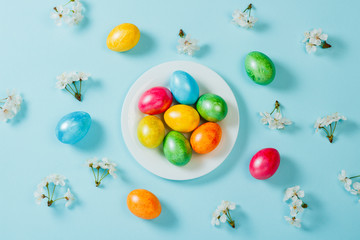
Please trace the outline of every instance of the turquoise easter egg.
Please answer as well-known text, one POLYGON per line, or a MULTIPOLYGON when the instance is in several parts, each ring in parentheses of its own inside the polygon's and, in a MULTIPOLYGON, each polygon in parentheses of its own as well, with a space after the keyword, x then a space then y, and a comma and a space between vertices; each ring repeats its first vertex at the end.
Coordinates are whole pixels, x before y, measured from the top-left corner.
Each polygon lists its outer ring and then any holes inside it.
POLYGON ((200 97, 196 105, 197 110, 201 116, 203 118, 208 121, 213 122, 217 122, 222 120, 226 117, 228 110, 227 104, 223 98, 217 95, 210 93, 208 93, 201 96, 200 97))
POLYGON ((257 51, 254 51, 249 53, 246 57, 245 62, 245 69, 248 76, 256 83, 262 85, 266 85, 270 83, 274 80, 276 71, 274 65, 272 61, 269 57, 262 53, 257 51))
POLYGON ((78 112, 73 112, 64 116, 65 117, 61 118, 57 125, 55 130, 56 134, 57 137, 60 142, 67 144, 74 144, 80 141, 88 132, 90 128, 91 124, 91 118, 89 114, 85 112, 81 111, 76 111, 78 112))
POLYGON ((199 96, 199 88, 197 83, 193 77, 189 74, 187 72, 181 71, 179 70, 172 73, 170 80, 170 89, 176 101, 182 104, 190 105, 194 104, 197 100, 199 96))
POLYGON ((183 166, 187 164, 190 160, 192 155, 192 150, 189 142, 180 132, 174 131, 170 131, 166 136, 163 143, 163 149, 165 156, 169 162, 177 166, 183 166))

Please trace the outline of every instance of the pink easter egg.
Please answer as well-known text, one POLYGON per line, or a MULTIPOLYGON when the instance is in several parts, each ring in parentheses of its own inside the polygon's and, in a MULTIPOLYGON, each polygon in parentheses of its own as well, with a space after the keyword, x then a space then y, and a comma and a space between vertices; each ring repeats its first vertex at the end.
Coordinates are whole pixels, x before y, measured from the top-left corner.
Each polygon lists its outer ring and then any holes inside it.
POLYGON ((138 107, 140 111, 146 114, 152 115, 159 114, 164 112, 171 106, 173 99, 172 92, 171 94, 170 90, 164 87, 153 87, 142 94, 140 98, 138 103, 138 107))

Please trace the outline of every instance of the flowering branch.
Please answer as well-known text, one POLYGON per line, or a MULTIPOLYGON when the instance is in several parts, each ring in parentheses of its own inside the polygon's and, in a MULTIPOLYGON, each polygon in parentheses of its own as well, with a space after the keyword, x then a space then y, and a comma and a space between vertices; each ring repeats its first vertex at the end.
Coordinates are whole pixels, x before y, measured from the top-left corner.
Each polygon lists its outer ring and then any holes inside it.
POLYGON ((57 79, 56 88, 60 89, 64 89, 77 99, 78 101, 82 101, 82 92, 81 94, 82 86, 82 82, 87 80, 90 76, 90 74, 83 72, 73 72, 67 73, 65 72, 58 76, 57 75, 57 79))
POLYGON ((112 175, 115 179, 117 175, 115 174, 116 168, 117 165, 109 160, 108 158, 103 158, 100 160, 96 159, 98 158, 88 159, 87 162, 88 166, 91 168, 94 176, 95 184, 96 187, 100 186, 101 182, 106 176, 111 175, 112 175), (100 168, 102 171, 101 175, 100 173, 100 168))
POLYGON ((292 225, 299 228, 301 227, 301 219, 298 218, 298 214, 299 214, 304 211, 304 209, 308 207, 308 206, 302 199, 305 195, 304 191, 300 190, 300 186, 296 186, 286 189, 283 201, 287 202, 287 201, 291 200, 291 204, 289 205, 290 209, 290 216, 292 217, 284 216, 285 220, 291 224, 292 225))
POLYGON ((223 200, 222 202, 213 213, 212 219, 211 222, 212 225, 220 225, 220 221, 221 222, 223 223, 228 222, 231 227, 234 228, 235 228, 235 222, 232 218, 230 212, 230 210, 234 210, 236 208, 236 204, 232 202, 226 201, 223 200))
POLYGON ((243 11, 238 10, 238 9, 233 12, 232 17, 233 17, 232 22, 237 25, 246 28, 252 28, 257 20, 257 19, 252 16, 251 15, 251 11, 253 7, 254 6, 250 3, 247 8, 243 11))
POLYGON ((185 34, 185 33, 181 28, 178 34, 180 38, 178 42, 179 44, 177 47, 178 52, 182 54, 186 54, 190 56, 193 56, 195 52, 199 50, 201 48, 197 45, 198 41, 199 40, 193 39, 191 39, 190 34, 185 34))
MULTIPOLYGON (((351 177, 347 177, 346 175, 346 171, 344 170, 342 170, 340 174, 338 176, 338 180, 343 183, 344 183, 344 187, 347 192, 348 190, 351 194, 355 195, 360 196, 360 183, 358 182, 354 182, 353 185, 352 183, 352 179, 360 177, 360 175, 356 175, 351 177), (352 187, 351 188, 351 183, 352 185, 352 187)), ((360 198, 359 201, 360 203, 360 198)))
POLYGON ((322 118, 318 118, 314 126, 314 127, 316 130, 316 132, 320 129, 324 130, 329 141, 331 144, 333 141, 334 135, 337 125, 337 123, 341 120, 347 120, 345 116, 341 116, 337 113, 333 113, 335 114, 329 115, 327 116, 322 118))
POLYGON ((309 53, 316 52, 317 48, 317 46, 319 46, 324 49, 332 47, 331 46, 331 45, 325 41, 328 39, 328 35, 324 33, 322 33, 322 29, 320 28, 318 29, 313 29, 312 31, 308 31, 304 33, 305 38, 304 38, 303 42, 306 43, 306 51, 309 53))
POLYGON ((56 201, 64 199, 66 202, 65 207, 69 207, 75 199, 68 187, 67 191, 63 197, 56 198, 54 197, 55 193, 56 186, 65 186, 65 182, 66 178, 64 176, 57 174, 52 174, 43 179, 38 186, 36 191, 34 192, 34 196, 36 199, 36 203, 40 205, 43 199, 47 199, 47 206, 49 207, 53 205, 56 201), (52 190, 49 189, 51 189, 50 185, 52 185, 52 190), (46 187, 46 192, 44 191, 45 189, 46 187))
POLYGON ((275 101, 275 106, 271 113, 265 112, 260 112, 260 116, 262 117, 261 122, 262 123, 265 125, 267 125, 268 124, 270 129, 284 129, 285 127, 285 125, 291 125, 292 123, 293 122, 288 119, 283 117, 281 113, 280 107, 280 103, 277 101, 275 101), (272 114, 274 114, 274 117, 272 117, 272 114))
POLYGON ((63 22, 69 25, 73 25, 78 24, 81 22, 84 17, 82 14, 83 9, 83 5, 80 2, 80 0, 71 0, 64 5, 60 5, 53 8, 54 12, 51 13, 50 17, 55 20, 55 24, 58 26, 61 26, 63 22), (67 6, 68 4, 72 4, 72 6, 68 7, 67 6))

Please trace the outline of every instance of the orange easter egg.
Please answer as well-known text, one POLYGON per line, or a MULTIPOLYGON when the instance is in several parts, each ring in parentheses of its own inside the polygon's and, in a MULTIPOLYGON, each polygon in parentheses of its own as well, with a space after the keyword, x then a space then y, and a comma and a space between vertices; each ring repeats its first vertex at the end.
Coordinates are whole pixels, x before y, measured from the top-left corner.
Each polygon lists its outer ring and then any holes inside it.
POLYGON ((152 193, 151 192, 144 189, 136 189, 129 193, 128 197, 127 198, 127 205, 129 210, 136 216, 140 218, 147 219, 153 219, 159 216, 161 212, 161 206, 160 202, 156 196, 152 193))

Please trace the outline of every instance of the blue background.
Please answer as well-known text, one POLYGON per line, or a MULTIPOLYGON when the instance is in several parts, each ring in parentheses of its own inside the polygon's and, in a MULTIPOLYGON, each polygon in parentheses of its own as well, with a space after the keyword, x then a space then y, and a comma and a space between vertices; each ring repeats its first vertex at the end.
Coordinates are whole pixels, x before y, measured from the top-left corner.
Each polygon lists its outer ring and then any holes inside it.
POLYGON ((0 42, 0 94, 5 95, 8 88, 20 91, 25 101, 18 116, 8 123, 0 123, 1 170, 0 225, 1 239, 8 239, 230 239, 349 239, 358 237, 360 207, 356 197, 347 193, 337 179, 338 172, 344 168, 352 175, 359 174, 359 125, 356 121, 360 118, 358 95, 360 86, 358 70, 360 2, 350 1, 271 1, 261 0, 253 1, 255 8, 252 14, 259 19, 252 31, 240 28, 230 23, 233 10, 246 8, 248 2, 232 0, 228 1, 185 0, 181 1, 114 1, 85 1, 86 16, 80 27, 56 27, 49 15, 52 7, 62 1, 4 1, 0 22, 1 37, 0 42), (190 60, 206 65, 221 75, 231 85, 238 102, 241 121, 238 139, 232 152, 225 162, 212 173, 195 180, 179 182, 162 179, 146 171, 129 154, 122 139, 120 121, 122 103, 129 88, 143 72, 156 65, 170 60, 190 60), (50 208, 35 205, 33 194, 40 179, 52 173, 59 173, 68 177, 71 188, 79 201, 70 209, 65 209, 61 202, 50 208), (54 130, 59 119, 64 115, 77 110, 88 111, 95 122, 86 138, 74 146, 61 144, 55 137, 54 130), (156 194, 162 203, 163 211, 158 219, 147 221, 134 217, 126 207, 126 195, 135 188, 145 188, 156 194), (271 57, 277 68, 276 78, 270 86, 259 86, 250 81, 244 70, 244 56, 252 50, 262 51, 271 57), (281 165, 275 176, 265 181, 254 180, 249 173, 248 164, 253 154, 265 147, 276 147, 281 155, 281 165), (106 46, 106 37, 114 26, 129 21, 138 26, 142 34, 139 44, 131 51, 124 53, 111 52, 106 46), (304 199, 309 205, 303 216, 303 229, 295 229, 282 218, 290 212, 282 199, 285 188, 300 184, 306 194, 304 199), (87 89, 82 103, 78 102, 66 92, 55 88, 56 76, 65 71, 84 71, 92 74, 94 80, 86 83, 87 89), (105 178, 102 188, 94 188, 92 172, 85 165, 85 160, 94 156, 106 156, 119 164, 119 179, 105 178), (259 111, 270 111, 275 100, 279 100, 283 107, 284 115, 295 122, 284 131, 273 131, 260 124, 259 111), (337 111, 345 115, 349 120, 338 125, 334 143, 330 144, 324 136, 314 133, 313 124, 317 118, 337 111), (233 215, 239 227, 235 230, 226 225, 217 228, 210 225, 211 213, 222 200, 229 200, 240 204, 233 215), (316 54, 308 55, 302 42, 304 31, 319 27, 329 34, 328 42, 334 46, 329 50, 318 49, 316 54), (177 34, 180 27, 200 41, 201 49, 193 58, 176 54, 177 34))

